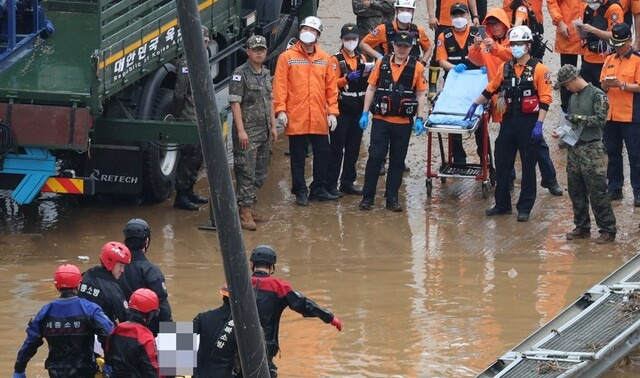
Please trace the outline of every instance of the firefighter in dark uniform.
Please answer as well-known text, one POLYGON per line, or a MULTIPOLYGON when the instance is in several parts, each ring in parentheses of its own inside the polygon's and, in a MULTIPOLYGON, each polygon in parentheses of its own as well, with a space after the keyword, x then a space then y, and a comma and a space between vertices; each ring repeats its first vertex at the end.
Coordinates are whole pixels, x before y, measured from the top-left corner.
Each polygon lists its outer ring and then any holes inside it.
POLYGON ((369 154, 365 171, 365 181, 363 189, 363 198, 359 206, 361 210, 372 210, 380 168, 389 150, 389 170, 386 182, 386 208, 394 212, 399 212, 403 210, 398 200, 398 192, 401 185, 405 159, 413 125, 416 135, 420 135, 424 129, 424 122, 421 116, 424 105, 423 99, 426 93, 427 85, 423 75, 425 67, 408 54, 413 44, 413 35, 405 31, 396 33, 393 53, 378 60, 368 80, 369 85, 366 92, 363 111, 358 125, 364 130, 368 125, 370 108, 374 114, 373 118, 369 154))
POLYGON ((47 340, 49 351, 48 357, 45 362, 45 367, 52 378, 93 378, 97 370, 93 349, 95 335, 104 348, 108 334, 113 330, 113 325, 99 306, 77 296, 79 283, 82 279, 79 269, 75 265, 65 264, 58 267, 54 274, 54 285, 60 293, 60 297, 45 305, 29 323, 26 333, 27 337, 17 356, 14 368, 13 378, 26 378, 26 368, 29 361, 36 353, 38 348, 43 344, 43 338, 47 340))
POLYGON ((264 331, 270 372, 272 377, 277 377, 277 368, 273 361, 280 348, 278 339, 280 320, 283 311, 288 307, 306 317, 317 317, 341 331, 342 325, 338 317, 328 310, 320 307, 314 302, 292 288, 291 284, 279 278, 271 276, 275 271, 275 266, 277 258, 275 251, 270 245, 260 245, 253 249, 250 259, 252 272, 252 284, 256 294, 257 306, 261 325, 264 331))
POLYGON ((239 359, 229 298, 228 288, 225 286, 219 290, 223 298, 223 304, 219 308, 200 313, 193 320, 193 332, 201 337, 197 354, 197 365, 194 377, 202 377, 231 378, 239 376, 239 359))
POLYGON ((593 85, 600 88, 600 76, 605 57, 612 52, 612 48, 608 43, 611 36, 611 29, 615 23, 623 22, 623 12, 618 0, 587 0, 583 6, 584 11, 583 16, 583 24, 576 25, 581 34, 586 35, 583 40, 584 52, 580 72, 580 76, 593 85))
MULTIPOLYGON (((462 3, 456 3, 451 6, 450 11, 451 20, 453 27, 444 29, 438 37, 436 44, 436 60, 440 67, 444 69, 446 78, 446 74, 451 70, 461 73, 467 70, 481 69, 468 59, 469 51, 470 47, 474 44, 474 39, 477 32, 477 28, 468 26, 468 9, 466 5, 462 3)), ((451 134, 452 151, 454 163, 465 164, 467 156, 463 147, 462 138, 461 134, 451 134)), ((482 135, 479 127, 476 135, 478 146, 482 146, 482 140, 477 138, 478 134, 482 135)), ((482 66, 483 72, 486 72, 486 68, 482 66)))
MULTIPOLYGON (((175 186, 176 192, 176 196, 173 207, 181 209, 196 211, 199 209, 197 204, 204 204, 208 202, 207 198, 198 195, 192 190, 198 178, 198 173, 203 163, 203 156, 200 144, 186 144, 181 147, 177 170, 175 186)), ((195 107, 190 82, 186 57, 183 56, 176 64, 176 81, 174 89, 173 104, 173 113, 178 120, 189 120, 193 122, 197 122, 195 107)), ((210 40, 208 28, 202 26, 204 40, 207 51, 210 40)))
POLYGON ((159 306, 158 298, 152 290, 142 288, 135 291, 129 300, 130 320, 117 325, 107 339, 107 346, 105 350, 105 364, 112 372, 109 378, 120 378, 141 377, 150 378, 159 376, 159 369, 157 351, 153 334, 148 328, 148 323, 157 315, 159 306))
POLYGON ((337 195, 345 194, 362 195, 362 190, 354 184, 356 177, 356 165, 359 155, 362 136, 362 132, 358 124, 361 109, 364 103, 364 96, 367 86, 367 81, 368 74, 364 74, 366 60, 365 56, 357 49, 359 36, 356 24, 348 23, 343 26, 341 30, 342 47, 339 53, 331 57, 331 62, 337 78, 337 83, 339 90, 338 102, 340 113, 337 119, 337 128, 330 133, 331 141, 331 157, 329 165, 328 181, 329 185, 327 192, 337 195), (340 177, 340 187, 336 187, 340 177))
POLYGON ((115 323, 127 321, 128 317, 127 308, 128 306, 127 301, 118 283, 118 281, 124 270, 125 265, 131 263, 131 255, 129 249, 121 243, 113 241, 105 244, 102 248, 100 256, 101 265, 90 268, 83 274, 83 278, 79 290, 79 296, 89 300, 101 306, 107 317, 115 323))
POLYGON ((146 256, 151 240, 150 235, 150 229, 148 223, 142 219, 134 218, 127 222, 123 231, 125 240, 124 243, 129 249, 131 253, 131 263, 125 267, 123 275, 118 281, 125 298, 130 298, 134 291, 141 288, 148 288, 155 292, 158 297, 160 305, 160 310, 158 315, 149 324, 149 328, 156 337, 159 331, 159 322, 173 322, 171 307, 168 301, 167 289, 164 275, 158 267, 147 259, 146 256))
POLYGON ((552 97, 551 77, 547 67, 537 59, 533 59, 529 53, 532 37, 530 29, 526 26, 516 26, 511 31, 509 37, 514 59, 502 64, 496 76, 469 109, 467 119, 472 117, 478 105, 487 102, 495 92, 499 94, 497 107, 506 110, 495 145, 495 154, 497 181, 494 207, 485 210, 487 216, 511 214, 512 208, 509 183, 517 152, 519 152, 522 164, 522 183, 520 197, 516 206, 518 213, 517 221, 524 222, 529 220, 530 213, 536 198, 536 174, 535 169, 538 146, 542 138, 542 128, 552 97))
POLYGON ((630 181, 634 198, 634 207, 640 207, 640 53, 632 49, 631 42, 631 31, 629 26, 624 23, 613 26, 610 44, 615 48, 615 54, 609 55, 605 61, 600 78, 603 90, 607 93, 610 106, 606 124, 604 128, 604 143, 608 158, 607 174, 609 197, 613 200, 619 200, 623 198, 624 173, 622 148, 625 144, 629 162, 630 181))

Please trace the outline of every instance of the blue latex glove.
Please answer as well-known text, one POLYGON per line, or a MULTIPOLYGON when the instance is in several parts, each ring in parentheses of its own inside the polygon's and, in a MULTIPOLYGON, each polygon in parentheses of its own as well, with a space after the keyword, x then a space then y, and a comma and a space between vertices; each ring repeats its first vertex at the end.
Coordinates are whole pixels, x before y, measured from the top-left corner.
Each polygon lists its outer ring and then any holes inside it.
POLYGON ((464 120, 471 120, 474 115, 479 104, 475 103, 473 103, 468 110, 465 116, 466 117, 462 119, 464 120))
POLYGON ((369 112, 367 111, 363 111, 361 117, 359 121, 359 126, 363 131, 367 129, 369 121, 369 112))
POLYGON ((111 377, 113 370, 111 366, 106 364, 104 364, 102 370, 103 376, 107 378, 111 377))
POLYGON ((13 374, 13 378, 26 378, 26 372, 19 373, 15 372, 13 374))
POLYGON ((534 142, 537 142, 543 139, 543 122, 541 121, 536 121, 535 125, 532 131, 531 137, 534 142))
POLYGON ((482 73, 483 74, 487 74, 487 68, 484 66, 483 65, 480 69, 482 73))
POLYGON ((463 63, 461 63, 454 66, 453 69, 455 72, 460 73, 465 72, 463 71, 467 70, 467 66, 463 63))
POLYGON ((355 70, 357 71, 353 71, 347 74, 347 81, 350 82, 354 82, 361 78, 362 74, 362 71, 360 70, 355 70))
POLYGON ((413 126, 413 130, 416 136, 420 136, 424 131, 424 122, 422 118, 423 117, 417 117, 415 121, 413 126))

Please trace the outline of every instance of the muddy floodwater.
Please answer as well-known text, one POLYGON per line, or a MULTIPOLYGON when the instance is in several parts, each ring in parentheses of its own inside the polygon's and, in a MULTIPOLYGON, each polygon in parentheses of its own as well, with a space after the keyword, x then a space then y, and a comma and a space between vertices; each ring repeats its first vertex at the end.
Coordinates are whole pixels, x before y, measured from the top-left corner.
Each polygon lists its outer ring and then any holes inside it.
MULTIPOLYGON (((259 194, 259 210, 274 217, 255 232, 244 232, 246 250, 267 242, 278 251, 277 275, 293 283, 293 287, 335 313, 343 323, 342 333, 317 319, 306 319, 287 309, 281 325, 281 355, 275 359, 282 377, 348 376, 355 377, 468 377, 478 373, 638 252, 640 211, 634 208, 626 167, 625 199, 613 203, 619 230, 615 244, 598 246, 591 239, 568 243, 563 235, 573 227, 569 196, 554 197, 541 187, 529 223, 516 223, 515 215, 487 218, 483 210, 493 204, 493 198, 483 199, 480 184, 470 180, 451 180, 445 184, 436 181, 432 198, 427 198, 425 185, 426 137, 412 138, 407 161, 412 171, 405 175, 400 195, 406 211, 394 214, 383 208, 384 177, 380 181, 375 211, 358 211, 359 197, 348 196, 334 203, 312 203, 305 208, 293 205, 286 139, 275 145, 268 181, 259 194)), ((153 238, 148 258, 160 266, 165 274, 175 320, 188 322, 199 312, 220 305, 218 289, 224 281, 217 233, 198 231, 197 226, 207 222, 207 211, 187 212, 173 209, 171 200, 155 205, 139 205, 129 200, 43 197, 29 206, 17 207, 3 195, 0 206, 0 377, 10 376, 16 354, 24 339, 26 324, 46 302, 57 296, 51 279, 56 266, 64 262, 78 264, 83 271, 98 263, 99 248, 109 240, 122 240, 122 227, 132 217, 145 218, 151 225, 153 238), (89 262, 79 261, 78 256, 89 256, 89 262)), ((322 0, 319 15, 326 21, 322 41, 328 52, 336 51, 340 25, 354 19, 347 0, 322 0)), ((548 136, 552 127, 545 129, 562 188, 566 188, 566 154, 548 136)), ((632 355, 629 364, 608 373, 607 377, 640 377, 640 356, 632 355)), ((31 361, 27 370, 29 377, 44 376, 45 345, 31 361)), ((358 184, 362 184, 369 136, 366 132, 358 168, 358 184)), ((426 25, 424 2, 418 1, 417 23, 426 25)), ((550 53, 547 59, 555 78, 559 59, 550 53)), ((558 118, 559 110, 556 102, 545 126, 558 118)), ((201 178, 196 189, 202 194, 207 194, 206 180, 201 178)), ((475 148, 472 141, 466 143, 469 156, 475 148)), ((492 126, 493 139, 498 131, 492 126)), ((518 178, 515 193, 520 191, 518 178)))

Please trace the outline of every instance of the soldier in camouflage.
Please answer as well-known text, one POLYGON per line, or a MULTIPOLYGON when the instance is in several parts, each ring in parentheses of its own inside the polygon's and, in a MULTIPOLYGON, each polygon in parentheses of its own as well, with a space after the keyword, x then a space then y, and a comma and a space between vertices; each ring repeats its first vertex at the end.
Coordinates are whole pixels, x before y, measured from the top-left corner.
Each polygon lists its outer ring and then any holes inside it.
POLYGON ((232 138, 233 142, 234 168, 236 179, 238 203, 242 228, 248 230, 255 231, 257 227, 256 222, 263 222, 268 221, 268 217, 259 214, 254 207, 257 201, 256 190, 262 186, 266 180, 270 156, 269 142, 275 142, 278 136, 273 107, 273 96, 271 76, 267 67, 263 66, 267 53, 267 42, 265 37, 258 35, 252 35, 247 42, 247 48, 248 60, 233 72, 229 87, 229 97, 233 118, 232 138))
MULTIPOLYGON (((579 70, 574 65, 566 64, 561 67, 558 73, 558 81, 554 88, 564 86, 573 94, 569 101, 566 119, 571 123, 572 129, 577 131, 582 128, 575 146, 569 147, 567 162, 568 190, 573 206, 575 229, 565 235, 568 240, 580 239, 590 237, 589 202, 601 236, 595 242, 601 244, 614 242, 616 233, 616 220, 612 208, 610 199, 607 194, 606 169, 604 160, 605 154, 602 137, 609 107, 607 96, 604 92, 584 80, 579 74, 579 70)), ((551 134, 555 139, 563 135, 556 130, 551 134)))
POLYGON ((386 22, 393 22, 395 13, 394 2, 393 0, 352 0, 352 6, 353 12, 357 17, 357 22, 356 23, 360 32, 360 37, 363 37, 379 25, 386 22))
MULTIPOLYGON (((180 157, 178 163, 175 186, 176 192, 176 197, 174 203, 175 208, 195 211, 199 210, 197 204, 203 204, 208 202, 207 198, 201 197, 194 192, 193 188, 198 177, 198 173, 203 163, 203 156, 200 144, 185 144, 180 150, 180 157)), ((189 79, 188 68, 186 58, 183 56, 176 64, 176 81, 174 89, 173 104, 173 113, 176 118, 182 120, 189 120, 196 122, 196 117, 194 101, 189 79)), ((208 28, 202 27, 205 46, 208 51, 208 45, 210 40, 208 28)))

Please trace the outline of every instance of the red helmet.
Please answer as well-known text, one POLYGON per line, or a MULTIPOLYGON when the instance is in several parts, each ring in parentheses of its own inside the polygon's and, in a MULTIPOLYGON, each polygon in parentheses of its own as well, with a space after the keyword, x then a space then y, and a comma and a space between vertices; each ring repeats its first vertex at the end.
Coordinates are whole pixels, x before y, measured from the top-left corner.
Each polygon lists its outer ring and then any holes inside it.
POLYGON ((78 267, 74 265, 70 264, 63 264, 57 268, 54 274, 54 284, 57 289, 76 289, 79 285, 82 280, 82 276, 78 267))
POLYGON ((100 256, 101 261, 108 271, 112 271, 116 263, 120 262, 124 264, 129 264, 131 260, 131 254, 128 248, 124 244, 114 241, 112 241, 105 244, 102 248, 100 256))
POLYGON ((129 305, 129 309, 136 310, 142 313, 148 313, 159 310, 159 301, 156 293, 149 289, 145 288, 141 288, 134 291, 130 298, 129 305))

